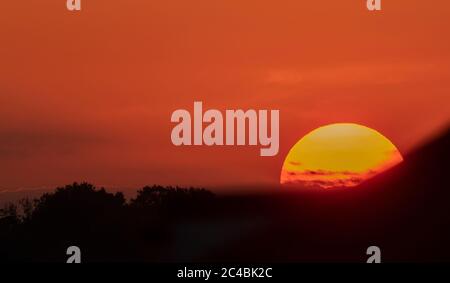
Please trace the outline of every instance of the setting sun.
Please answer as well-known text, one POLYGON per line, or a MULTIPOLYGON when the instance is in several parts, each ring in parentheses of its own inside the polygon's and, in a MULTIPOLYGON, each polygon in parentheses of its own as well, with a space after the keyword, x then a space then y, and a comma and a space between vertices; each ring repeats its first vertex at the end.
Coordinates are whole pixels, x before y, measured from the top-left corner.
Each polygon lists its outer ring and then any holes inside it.
POLYGON ((403 159, 399 151, 388 139, 378 132, 362 125, 347 123, 339 123, 325 126, 316 129, 309 133, 297 142, 290 150, 284 162, 280 179, 281 184, 288 185, 300 185, 306 187, 330 188, 339 187, 352 187, 400 163, 403 159))

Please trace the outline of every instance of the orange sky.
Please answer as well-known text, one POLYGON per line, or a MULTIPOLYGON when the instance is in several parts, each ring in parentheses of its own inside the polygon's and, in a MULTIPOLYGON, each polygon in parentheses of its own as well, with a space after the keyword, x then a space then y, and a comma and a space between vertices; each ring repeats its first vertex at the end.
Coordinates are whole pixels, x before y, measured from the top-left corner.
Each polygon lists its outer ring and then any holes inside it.
POLYGON ((334 1, 330 0, 290 1, 276 0, 166 0, 162 1, 134 0, 84 0, 81 14, 66 11, 65 0, 15 0, 2 2, 0 13, 0 188, 6 189, 61 185, 69 182, 86 180, 98 185, 135 187, 147 184, 213 186, 264 184, 277 184, 285 155, 298 139, 316 127, 334 122, 354 122, 376 129, 391 140, 403 154, 424 142, 449 122, 450 78, 450 2, 445 0, 427 1, 401 0, 383 1, 383 11, 375 13, 366 11, 365 0, 334 1), (194 100, 203 101, 205 108, 232 109, 280 109, 280 153, 275 157, 259 157, 259 147, 173 147, 170 139, 172 111, 181 108, 192 109, 194 100))

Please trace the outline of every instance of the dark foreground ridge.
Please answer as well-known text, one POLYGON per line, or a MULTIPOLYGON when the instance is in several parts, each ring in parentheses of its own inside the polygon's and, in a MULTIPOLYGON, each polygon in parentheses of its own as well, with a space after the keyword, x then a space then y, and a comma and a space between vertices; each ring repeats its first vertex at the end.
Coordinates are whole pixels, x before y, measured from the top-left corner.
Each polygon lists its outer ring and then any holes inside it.
POLYGON ((402 164, 354 189, 327 191, 283 191, 276 187, 277 193, 261 195, 217 196, 204 189, 167 188, 158 186, 146 187, 139 191, 136 197, 127 202, 121 192, 113 194, 86 183, 69 185, 46 194, 34 201, 23 201, 17 205, 9 205, 0 211, 0 259, 4 261, 48 261, 65 262, 67 246, 77 246, 81 248, 83 261, 184 262, 366 262, 366 249, 370 246, 380 246, 383 262, 411 261, 409 262, 450 261, 450 196, 448 176, 449 152, 449 130, 444 135, 408 156, 402 164))

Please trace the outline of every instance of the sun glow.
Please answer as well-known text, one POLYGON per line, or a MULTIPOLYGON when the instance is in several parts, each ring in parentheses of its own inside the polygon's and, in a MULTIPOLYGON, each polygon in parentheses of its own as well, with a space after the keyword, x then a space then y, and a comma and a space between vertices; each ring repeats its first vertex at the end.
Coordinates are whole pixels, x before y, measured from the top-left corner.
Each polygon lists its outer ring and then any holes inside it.
POLYGON ((403 159, 399 151, 388 139, 378 132, 362 125, 347 123, 341 123, 324 126, 316 129, 309 133, 297 142, 291 149, 284 162, 279 183, 286 185, 300 185, 306 187, 330 188, 337 187, 350 187, 358 185, 362 182, 400 163, 403 159))

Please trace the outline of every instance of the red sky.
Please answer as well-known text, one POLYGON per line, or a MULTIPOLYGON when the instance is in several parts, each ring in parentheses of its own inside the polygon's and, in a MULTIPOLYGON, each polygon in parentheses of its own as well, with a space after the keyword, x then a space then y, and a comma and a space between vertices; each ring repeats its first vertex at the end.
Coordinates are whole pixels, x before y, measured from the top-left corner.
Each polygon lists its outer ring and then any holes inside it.
POLYGON ((264 184, 277 184, 284 157, 295 142, 309 131, 321 125, 337 122, 355 122, 374 128, 384 134, 405 154, 420 145, 448 124, 450 115, 450 3, 446 1, 383 1, 383 12, 367 12, 364 0, 341 1, 323 0, 305 1, 263 0, 166 0, 162 1, 132 0, 84 0, 82 13, 67 12, 64 1, 17 0, 3 1, 0 16, 0 190, 61 185, 75 181, 88 181, 99 185, 119 187, 139 187, 147 184, 213 186, 264 184), (259 147, 176 147, 171 144, 171 112, 181 108, 192 109, 194 101, 202 100, 205 108, 232 109, 280 109, 280 153, 275 157, 259 157, 259 147))

